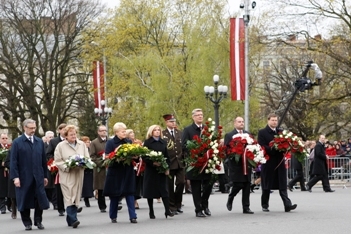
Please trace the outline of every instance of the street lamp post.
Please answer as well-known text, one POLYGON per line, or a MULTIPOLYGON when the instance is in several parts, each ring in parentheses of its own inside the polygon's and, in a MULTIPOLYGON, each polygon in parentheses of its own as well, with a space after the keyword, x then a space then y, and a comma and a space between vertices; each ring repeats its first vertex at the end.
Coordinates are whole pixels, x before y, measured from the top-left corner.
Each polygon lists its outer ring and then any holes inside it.
POLYGON ((219 123, 219 111, 220 103, 227 95, 228 90, 228 86, 222 85, 218 85, 219 80, 219 76, 217 75, 215 75, 213 76, 214 86, 205 86, 204 89, 207 100, 208 99, 214 104, 215 118, 215 125, 216 129, 218 129, 219 123))
POLYGON ((94 111, 95 115, 96 113, 97 118, 101 120, 102 124, 106 126, 107 121, 111 116, 112 112, 112 108, 108 108, 106 105, 105 100, 101 100, 100 104, 101 108, 95 108, 94 111))

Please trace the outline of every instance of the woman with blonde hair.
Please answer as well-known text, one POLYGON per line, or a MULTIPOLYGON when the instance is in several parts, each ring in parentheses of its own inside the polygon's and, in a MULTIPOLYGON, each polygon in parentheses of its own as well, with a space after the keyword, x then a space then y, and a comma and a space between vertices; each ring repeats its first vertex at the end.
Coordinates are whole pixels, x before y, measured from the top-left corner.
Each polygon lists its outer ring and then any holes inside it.
MULTIPOLYGON (((172 217, 175 215, 170 211, 169 204, 169 197, 168 190, 167 177, 169 174, 169 169, 164 173, 160 173, 157 171, 157 167, 161 166, 159 162, 154 162, 146 157, 145 160, 146 166, 144 174, 144 182, 143 197, 147 198, 149 209, 149 215, 150 219, 155 219, 154 211, 153 206, 153 199, 161 197, 164 205, 165 211, 165 217, 167 218, 168 216, 172 217)), ((168 166, 170 163, 167 148, 167 142, 163 139, 161 126, 157 125, 153 125, 149 127, 144 145, 144 146, 153 151, 161 152, 166 159, 168 166)))
MULTIPOLYGON (((108 167, 103 194, 105 196, 109 196, 110 200, 110 204, 109 215, 112 223, 117 223, 118 204, 121 197, 125 197, 128 208, 130 223, 137 223, 137 216, 135 210, 134 204, 135 184, 135 174, 133 165, 127 165, 122 162, 113 161, 108 167)), ((113 130, 115 133, 115 138, 109 139, 106 143, 105 150, 105 154, 107 155, 123 144, 129 144, 132 142, 126 138, 126 124, 118 122, 113 126, 113 130)))
POLYGON ((64 199, 64 203, 67 208, 66 209, 67 215, 66 220, 69 226, 76 228, 80 223, 77 218, 77 208, 78 208, 82 193, 84 174, 84 169, 80 167, 69 168, 64 162, 71 156, 76 155, 81 155, 89 158, 89 153, 87 148, 84 142, 77 139, 77 134, 78 128, 73 125, 67 125, 64 129, 64 134, 65 140, 59 143, 56 148, 54 154, 55 162, 59 170, 60 185, 64 199))

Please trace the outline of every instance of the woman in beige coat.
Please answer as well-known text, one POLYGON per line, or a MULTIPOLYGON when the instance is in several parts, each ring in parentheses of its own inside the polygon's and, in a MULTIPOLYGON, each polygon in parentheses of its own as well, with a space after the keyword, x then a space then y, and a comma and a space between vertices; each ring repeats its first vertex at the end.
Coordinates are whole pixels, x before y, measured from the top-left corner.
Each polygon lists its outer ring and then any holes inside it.
POLYGON ((65 162, 70 156, 79 154, 84 156, 89 157, 89 153, 85 143, 77 139, 77 128, 73 125, 67 125, 64 130, 64 134, 65 140, 59 143, 56 148, 54 154, 55 162, 59 169, 59 174, 61 190, 64 197, 64 201, 66 208, 67 215, 66 219, 69 226, 76 228, 80 223, 77 218, 77 210, 81 197, 83 184, 84 174, 84 169, 79 167, 72 168, 68 168, 65 162))

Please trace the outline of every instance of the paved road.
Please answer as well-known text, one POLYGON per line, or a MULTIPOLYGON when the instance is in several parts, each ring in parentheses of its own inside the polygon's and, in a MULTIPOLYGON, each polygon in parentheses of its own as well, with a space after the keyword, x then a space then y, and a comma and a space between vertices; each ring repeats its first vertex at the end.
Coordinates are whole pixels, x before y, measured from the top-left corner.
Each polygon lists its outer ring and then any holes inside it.
MULTIPOLYGON (((211 196, 210 201, 211 217, 201 218, 195 218, 191 195, 184 195, 184 213, 165 220, 163 204, 154 202, 156 219, 151 221, 148 217, 147 201, 142 198, 139 203, 141 209, 137 210, 139 224, 130 224, 126 207, 124 200, 123 208, 119 215, 117 224, 111 224, 107 213, 100 213, 95 200, 91 199, 91 208, 84 207, 83 211, 79 214, 80 226, 76 229, 66 226, 65 217, 59 217, 57 211, 51 210, 44 211, 43 222, 46 230, 39 230, 35 228, 30 233, 46 233, 55 234, 84 233, 105 234, 109 233, 146 234, 205 233, 243 233, 247 234, 254 233, 266 234, 277 233, 312 233, 345 234, 351 232, 351 188, 334 187, 336 193, 324 193, 321 188, 314 188, 312 193, 297 191, 289 192, 290 199, 298 205, 297 210, 285 214, 282 202, 277 191, 271 194, 270 207, 270 213, 262 213, 260 205, 260 190, 251 195, 251 208, 255 213, 254 215, 242 214, 241 203, 241 193, 234 201, 232 212, 227 211, 226 206, 227 194, 216 193, 211 196)), ((0 233, 25 233, 24 228, 20 219, 12 220, 9 213, 0 215, 0 233)))

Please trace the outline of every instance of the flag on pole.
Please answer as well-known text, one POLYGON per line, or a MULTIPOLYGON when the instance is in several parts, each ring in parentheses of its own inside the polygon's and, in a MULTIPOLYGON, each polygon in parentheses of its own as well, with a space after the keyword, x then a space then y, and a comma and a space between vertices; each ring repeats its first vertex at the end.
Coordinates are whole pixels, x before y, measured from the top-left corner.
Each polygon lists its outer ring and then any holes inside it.
POLYGON ((232 100, 245 100, 245 27, 243 18, 230 18, 230 66, 231 88, 231 96, 232 100))
POLYGON ((98 61, 94 61, 93 64, 93 74, 94 92, 94 97, 95 107, 97 108, 101 108, 101 100, 105 100, 104 85, 104 74, 103 63, 102 63, 98 61))

